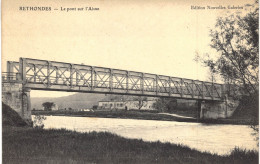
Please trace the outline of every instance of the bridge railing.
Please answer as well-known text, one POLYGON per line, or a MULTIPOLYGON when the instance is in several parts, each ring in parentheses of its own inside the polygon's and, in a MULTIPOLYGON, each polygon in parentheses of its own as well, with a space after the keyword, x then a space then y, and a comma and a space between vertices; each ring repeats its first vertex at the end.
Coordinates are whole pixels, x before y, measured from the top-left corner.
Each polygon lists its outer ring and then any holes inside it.
POLYGON ((20 74, 19 73, 7 72, 2 72, 2 82, 18 82, 20 78, 20 74))
POLYGON ((142 95, 161 96, 188 98, 211 99, 221 99, 223 96, 222 85, 220 84, 195 80, 146 73, 131 71, 108 68, 100 67, 96 67, 85 65, 58 62, 24 58, 20 58, 20 62, 8 62, 8 69, 19 73, 21 80, 27 84, 32 84, 31 87, 37 86, 35 84, 39 87, 48 89, 60 86, 65 87, 72 90, 76 88, 88 91, 101 91, 115 93, 125 93, 142 95))

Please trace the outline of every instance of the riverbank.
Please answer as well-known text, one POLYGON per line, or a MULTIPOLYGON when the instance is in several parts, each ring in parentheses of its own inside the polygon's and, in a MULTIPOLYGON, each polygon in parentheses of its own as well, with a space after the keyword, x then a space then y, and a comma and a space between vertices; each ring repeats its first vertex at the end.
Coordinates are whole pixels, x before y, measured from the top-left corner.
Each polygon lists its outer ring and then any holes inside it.
POLYGON ((2 131, 3 147, 2 151, 3 159, 3 163, 32 164, 43 164, 48 163, 52 164, 89 163, 143 163, 156 163, 205 164, 211 163, 212 164, 229 164, 231 163, 242 164, 246 163, 251 164, 257 164, 259 156, 258 152, 235 149, 230 155, 221 156, 195 150, 184 146, 167 143, 155 142, 146 142, 136 139, 127 139, 111 133, 101 132, 80 133, 63 129, 56 130, 52 129, 47 130, 43 129, 29 127, 21 119, 18 114, 9 107, 3 104, 3 127, 2 131))
POLYGON ((207 124, 223 124, 242 125, 251 125, 251 121, 248 119, 239 118, 219 119, 212 119, 198 120, 197 118, 187 117, 185 116, 187 115, 183 115, 183 117, 179 117, 174 115, 164 114, 159 113, 151 111, 124 111, 120 110, 118 111, 32 111, 33 116, 34 115, 42 115, 51 116, 49 115, 58 116, 63 116, 84 117, 92 117, 109 118, 113 118, 132 119, 153 120, 168 121, 189 122, 199 122, 207 124))
POLYGON ((228 164, 233 163, 240 164, 249 163, 251 164, 258 163, 258 153, 252 151, 234 150, 231 155, 225 156, 213 155, 209 153, 204 153, 182 146, 168 143, 154 142, 145 142, 141 140, 133 139, 127 139, 110 133, 104 132, 99 133, 95 132, 87 133, 79 133, 74 131, 70 131, 62 129, 58 130, 51 130, 35 129, 28 127, 19 127, 3 126, 3 163, 51 163, 131 163, 171 163, 192 164, 196 163, 201 164, 215 163, 228 164))
POLYGON ((109 118, 113 118, 132 119, 153 120, 171 121, 190 122, 195 122, 198 120, 195 118, 184 118, 176 117, 168 115, 162 115, 154 112, 144 111, 128 111, 121 110, 117 111, 78 111, 80 112, 74 111, 32 111, 32 114, 35 115, 43 115, 50 116, 48 115, 59 116, 64 116, 83 117, 92 117, 109 118))

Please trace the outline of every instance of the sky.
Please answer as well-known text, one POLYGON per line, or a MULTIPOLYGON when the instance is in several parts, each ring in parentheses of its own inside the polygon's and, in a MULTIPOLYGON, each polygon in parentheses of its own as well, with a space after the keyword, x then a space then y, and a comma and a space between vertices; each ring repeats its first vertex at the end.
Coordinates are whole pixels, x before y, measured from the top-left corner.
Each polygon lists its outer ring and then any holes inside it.
MULTIPOLYGON (((172 1, 168 0, 156 1, 146 0, 140 1, 112 0, 108 1, 100 0, 95 1, 91 0, 87 1, 83 0, 68 0, 64 1, 58 0, 2 0, 2 72, 6 71, 6 61, 19 61, 19 57, 31 58, 56 61, 98 66, 150 73, 186 78, 197 80, 209 80, 209 74, 208 69, 197 63, 194 60, 197 51, 200 54, 208 53, 212 56, 218 54, 209 47, 210 41, 209 30, 213 28, 217 17, 225 15, 228 12, 244 12, 245 10, 225 9, 191 9, 191 6, 198 6, 202 7, 213 6, 243 6, 254 1, 243 0, 230 1, 222 0, 217 1, 195 0, 178 0, 172 1), (20 7, 26 7, 28 6, 51 7, 52 11, 29 11, 19 10, 20 7), (89 7, 99 8, 99 11, 66 11, 67 8, 84 8, 89 7), (61 8, 65 9, 61 12, 61 8)), ((31 91, 31 97, 57 97, 69 95, 73 93, 59 92, 31 91)))

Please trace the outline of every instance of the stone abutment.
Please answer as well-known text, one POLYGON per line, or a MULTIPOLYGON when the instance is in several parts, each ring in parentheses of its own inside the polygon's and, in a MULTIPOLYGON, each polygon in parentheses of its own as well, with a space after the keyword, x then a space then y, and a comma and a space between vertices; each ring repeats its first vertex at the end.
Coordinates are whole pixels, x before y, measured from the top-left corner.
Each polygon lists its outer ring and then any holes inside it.
POLYGON ((31 106, 30 93, 30 89, 24 88, 23 89, 23 84, 18 82, 14 82, 12 83, 2 83, 2 102, 9 106, 13 109, 29 124, 32 122, 31 115, 31 106))

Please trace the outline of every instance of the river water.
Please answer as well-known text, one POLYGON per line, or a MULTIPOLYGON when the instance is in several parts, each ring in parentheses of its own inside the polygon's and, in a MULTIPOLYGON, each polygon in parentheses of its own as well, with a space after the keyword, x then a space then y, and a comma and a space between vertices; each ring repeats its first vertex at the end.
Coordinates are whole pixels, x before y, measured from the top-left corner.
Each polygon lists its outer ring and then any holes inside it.
POLYGON ((252 136, 253 130, 245 125, 208 125, 200 123, 192 123, 169 121, 142 120, 128 119, 106 118, 80 117, 56 116, 46 116, 44 123, 46 129, 55 128, 65 128, 70 130, 74 130, 80 132, 88 132, 95 131, 99 132, 104 131, 111 132, 117 134, 126 138, 141 139, 145 141, 155 141, 168 142, 177 144, 181 144, 201 151, 205 151, 222 155, 229 154, 233 148, 238 147, 243 149, 252 150, 258 150, 257 143, 254 136, 252 136))

